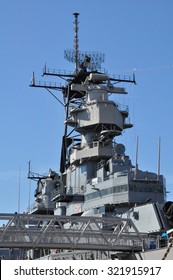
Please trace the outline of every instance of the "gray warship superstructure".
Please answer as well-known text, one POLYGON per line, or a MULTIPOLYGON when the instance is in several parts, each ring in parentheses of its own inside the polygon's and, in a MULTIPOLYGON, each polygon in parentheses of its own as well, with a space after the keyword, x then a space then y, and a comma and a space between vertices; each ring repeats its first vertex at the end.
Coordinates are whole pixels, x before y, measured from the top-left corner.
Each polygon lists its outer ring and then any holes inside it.
MULTIPOLYGON (((110 216, 115 215, 121 215, 129 209, 136 205, 145 204, 146 200, 156 204, 164 204, 166 197, 165 181, 163 176, 158 174, 139 170, 137 165, 133 166, 130 159, 125 153, 125 148, 123 144, 116 143, 115 139, 126 129, 132 127, 132 124, 127 122, 128 112, 128 108, 121 106, 108 98, 109 94, 126 94, 125 88, 113 85, 108 75, 96 72, 86 72, 80 71, 64 90, 65 98, 68 98, 67 102, 69 111, 65 121, 65 126, 69 126, 73 128, 73 134, 63 136, 61 163, 61 168, 62 172, 57 173, 50 170, 48 178, 39 178, 35 196, 36 200, 33 211, 36 213, 43 213, 45 207, 45 213, 48 211, 58 215, 93 215, 97 214, 110 216), (75 131, 78 135, 73 135, 75 131)), ((124 80, 122 82, 136 82, 133 80, 124 80)), ((117 81, 121 84, 121 78, 117 81)), ((36 84, 31 85, 36 86, 36 84)))
MULTIPOLYGON (((28 179, 37 179, 37 187, 35 193, 35 200, 29 214, 40 223, 36 223, 42 234, 36 245, 38 249, 42 247, 55 250, 46 253, 48 259, 57 259, 72 258, 80 255, 81 259, 86 257, 90 251, 93 257, 102 259, 106 256, 120 258, 134 258, 134 252, 141 251, 140 259, 149 259, 156 258, 155 252, 151 257, 152 245, 155 250, 159 242, 158 238, 163 232, 172 230, 173 224, 173 202, 166 202, 166 189, 164 176, 160 174, 159 162, 157 173, 140 170, 136 161, 134 166, 125 151, 125 146, 116 140, 125 130, 133 127, 129 120, 129 111, 127 106, 121 105, 115 101, 117 95, 123 95, 127 94, 125 87, 126 83, 136 84, 135 76, 111 76, 101 69, 101 64, 104 60, 104 55, 100 53, 79 52, 78 47, 78 13, 74 13, 74 27, 75 32, 74 41, 74 50, 65 50, 65 59, 75 63, 75 69, 74 73, 51 69, 44 65, 43 76, 52 76, 65 79, 67 83, 63 86, 54 83, 37 81, 33 73, 31 87, 41 87, 49 91, 65 108, 64 133, 62 140, 60 167, 59 173, 50 169, 47 175, 43 176, 32 172, 29 164, 28 179), (52 92, 59 90, 62 94, 63 101, 52 92), (138 246, 134 244, 136 236, 142 245, 138 246), (113 251, 112 255, 106 254, 104 250, 113 251), (147 245, 150 250, 149 254, 145 256, 147 245), (104 249, 103 242, 106 244, 104 249), (84 252, 80 253, 83 248, 84 252)), ((158 249, 156 254, 160 258, 158 249)), ((20 218, 25 220, 25 216, 20 218)), ((135 258, 139 258, 138 253, 135 258)), ((163 252, 159 253, 163 256, 163 252)))
MULTIPOLYGON (((68 80, 67 84, 62 87, 52 83, 41 82, 37 82, 33 74, 31 85, 33 87, 42 87, 51 90, 60 90, 63 96, 65 111, 65 130, 62 140, 62 144, 60 166, 60 173, 50 170, 48 177, 37 177, 38 183, 35 195, 35 202, 32 213, 50 213, 58 215, 86 215, 123 216, 130 209, 144 205, 139 208, 145 208, 146 202, 154 205, 153 211, 159 212, 158 207, 166 202, 166 190, 164 177, 161 175, 159 170, 157 174, 151 172, 139 170, 137 162, 134 167, 126 154, 124 145, 116 142, 117 136, 120 136, 124 130, 131 128, 133 126, 129 121, 129 111, 127 106, 121 105, 110 96, 127 94, 126 89, 121 84, 131 83, 136 84, 135 76, 123 76, 111 77, 104 72, 99 71, 101 64, 104 60, 104 55, 100 53, 87 53, 78 51, 78 13, 74 13, 75 20, 74 23, 75 29, 74 50, 65 50, 65 58, 75 63, 75 73, 69 73, 50 69, 45 65, 43 72, 43 76, 54 76, 68 80)), ((141 221, 134 209, 131 213, 131 217, 136 217, 136 221, 141 221)), ((29 178, 36 178, 29 169, 29 178)), ((163 228, 163 220, 162 225, 158 225, 157 229, 163 228)), ((148 221, 144 226, 149 227, 148 221)))
MULTIPOLYGON (((44 83, 36 82, 34 75, 32 79, 31 86, 36 87, 45 87, 46 89, 61 90, 63 96, 66 115, 65 118, 65 130, 62 139, 62 143, 60 167, 60 173, 50 170, 47 178, 39 178, 35 196, 35 201, 34 206, 31 212, 39 214, 44 213, 51 213, 55 215, 90 216, 116 218, 114 217, 131 219, 139 232, 149 234, 158 235, 172 227, 172 202, 166 202, 166 192, 165 179, 160 173, 160 150, 158 158, 158 173, 139 170, 136 158, 135 167, 131 162, 130 158, 125 152, 125 147, 122 143, 117 143, 117 137, 121 135, 124 130, 134 127, 129 121, 129 111, 127 106, 122 106, 110 96, 127 94, 126 89, 120 85, 130 83, 136 84, 135 76, 118 76, 111 77, 104 71, 100 71, 101 64, 104 60, 104 55, 100 53, 87 53, 78 51, 78 13, 74 13, 74 28, 75 32, 74 41, 74 50, 65 50, 65 58, 70 61, 75 63, 75 73, 70 73, 49 69, 45 66, 43 70, 43 75, 56 76, 62 78, 66 78, 68 82, 64 87, 60 87, 53 85, 44 83)), ((29 178, 32 178, 32 173, 29 171, 29 178)), ((136 153, 138 153, 138 140, 137 143, 137 149, 136 153)))

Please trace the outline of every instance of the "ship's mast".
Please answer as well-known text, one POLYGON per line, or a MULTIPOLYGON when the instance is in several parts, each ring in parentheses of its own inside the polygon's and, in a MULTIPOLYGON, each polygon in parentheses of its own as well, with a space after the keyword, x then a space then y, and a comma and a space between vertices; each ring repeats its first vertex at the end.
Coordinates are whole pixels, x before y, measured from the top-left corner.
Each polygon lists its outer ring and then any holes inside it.
POLYGON ((79 66, 78 64, 78 60, 79 48, 79 43, 78 32, 79 28, 78 23, 79 23, 78 19, 79 13, 73 13, 74 17, 75 17, 74 24, 74 32, 75 30, 74 39, 74 49, 75 65, 75 72, 77 75, 79 66))
MULTIPOLYGON (((79 23, 78 19, 79 13, 73 13, 74 19, 74 42, 73 49, 66 49, 64 52, 64 58, 70 62, 74 63, 75 67, 74 72, 65 71, 53 69, 48 68, 46 64, 43 69, 43 73, 42 76, 55 76, 62 79, 67 81, 67 85, 63 86, 54 82, 40 81, 36 81, 33 71, 32 80, 30 86, 34 87, 38 87, 45 88, 60 104, 64 106, 65 110, 65 127, 64 134, 62 138, 62 144, 60 166, 60 170, 61 174, 65 172, 67 167, 69 164, 68 151, 72 140, 77 141, 74 136, 72 138, 72 132, 77 131, 76 128, 69 128, 70 125, 69 122, 71 119, 70 112, 70 108, 77 106, 81 106, 87 94, 86 89, 87 85, 80 89, 86 81, 92 73, 101 73, 105 74, 102 68, 101 70, 101 65, 104 61, 105 57, 103 53, 95 52, 85 52, 79 51, 79 38, 78 34, 79 28, 79 23), (61 91, 63 95, 63 102, 57 97, 56 93, 54 94, 55 91, 61 91), (70 131, 67 132, 68 128, 70 131)), ((110 77, 104 81, 101 81, 101 84, 110 83, 111 80, 114 84, 124 82, 131 83, 135 83, 135 77, 123 76, 118 76, 116 77, 110 77)), ((99 81, 92 81, 91 79, 90 84, 99 84, 99 81)), ((117 86, 115 91, 117 94, 117 86)), ((124 90, 120 93, 125 93, 124 90)))

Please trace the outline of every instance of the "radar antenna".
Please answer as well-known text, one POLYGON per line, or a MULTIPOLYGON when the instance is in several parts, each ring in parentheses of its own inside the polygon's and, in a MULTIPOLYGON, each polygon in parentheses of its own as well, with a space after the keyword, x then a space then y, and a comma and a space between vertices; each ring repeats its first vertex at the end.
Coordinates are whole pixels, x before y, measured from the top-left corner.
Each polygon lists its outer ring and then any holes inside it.
POLYGON ((74 32, 75 30, 74 39, 74 49, 66 49, 64 52, 64 58, 69 61, 73 63, 75 63, 75 73, 76 75, 79 71, 79 68, 85 72, 88 67, 91 71, 95 71, 101 69, 101 63, 103 63, 105 59, 105 55, 103 53, 95 52, 83 52, 79 51, 79 35, 78 37, 79 25, 78 27, 79 22, 78 19, 79 13, 73 13, 75 19, 74 22, 74 32))

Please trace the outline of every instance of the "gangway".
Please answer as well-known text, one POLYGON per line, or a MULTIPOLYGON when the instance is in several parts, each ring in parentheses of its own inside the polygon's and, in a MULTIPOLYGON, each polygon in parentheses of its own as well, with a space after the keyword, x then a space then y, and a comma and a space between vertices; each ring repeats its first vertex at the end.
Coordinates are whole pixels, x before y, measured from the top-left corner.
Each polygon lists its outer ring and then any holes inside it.
POLYGON ((133 222, 129 219, 101 217, 64 216, 44 215, 22 214, 9 214, 5 213, 0 215, 0 248, 16 248, 31 249, 29 248, 56 249, 85 250, 101 250, 135 252, 142 251, 142 237, 135 226, 133 222))

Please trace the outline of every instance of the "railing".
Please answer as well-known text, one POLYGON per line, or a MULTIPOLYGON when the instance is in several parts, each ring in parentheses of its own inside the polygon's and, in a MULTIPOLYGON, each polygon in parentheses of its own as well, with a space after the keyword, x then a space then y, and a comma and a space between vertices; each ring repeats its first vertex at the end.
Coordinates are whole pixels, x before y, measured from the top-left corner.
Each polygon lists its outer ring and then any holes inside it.
POLYGON ((42 87, 49 88, 60 89, 62 88, 61 84, 57 84, 56 82, 40 81, 38 81, 34 79, 34 80, 31 81, 31 86, 34 87, 42 87))
POLYGON ((31 204, 30 209, 30 213, 31 213, 37 210, 42 210, 46 211, 53 210, 54 208, 53 204, 49 201, 50 202, 46 201, 44 202, 35 202, 31 204))
POLYGON ((124 82, 130 82, 135 84, 136 83, 135 78, 135 77, 133 74, 132 76, 128 75, 112 75, 111 78, 117 81, 124 82))
POLYGON ((51 75, 66 76, 74 76, 74 72, 66 70, 52 69, 45 67, 43 69, 43 75, 51 75))

